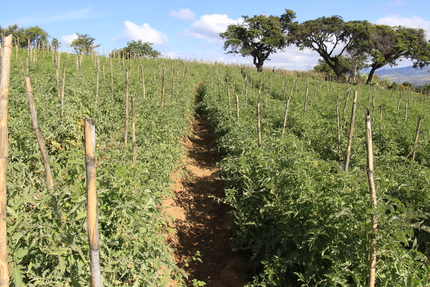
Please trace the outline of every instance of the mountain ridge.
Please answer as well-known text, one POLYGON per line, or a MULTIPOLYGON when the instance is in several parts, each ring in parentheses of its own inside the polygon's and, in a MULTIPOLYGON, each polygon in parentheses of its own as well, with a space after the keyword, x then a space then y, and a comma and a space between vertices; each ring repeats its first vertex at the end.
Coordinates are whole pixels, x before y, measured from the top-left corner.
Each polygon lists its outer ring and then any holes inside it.
POLYGON ((422 69, 410 67, 392 68, 386 68, 380 69, 375 72, 379 77, 383 79, 387 79, 398 84, 401 84, 405 82, 408 82, 418 87, 423 86, 430 83, 430 68, 426 67, 422 69))

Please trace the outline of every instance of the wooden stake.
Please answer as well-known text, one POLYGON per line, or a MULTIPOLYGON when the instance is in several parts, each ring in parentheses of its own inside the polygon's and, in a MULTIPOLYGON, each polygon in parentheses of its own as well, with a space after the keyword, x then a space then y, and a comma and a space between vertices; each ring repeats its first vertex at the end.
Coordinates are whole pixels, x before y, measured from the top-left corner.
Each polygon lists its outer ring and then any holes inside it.
MULTIPOLYGON (((283 136, 284 136, 286 128, 287 118, 289 110, 290 101, 292 97, 292 88, 291 91, 289 98, 287 99, 285 111, 283 124, 282 135, 283 136)), ((284 93, 285 95, 285 92, 284 93)))
POLYGON ((132 93, 131 97, 132 99, 132 153, 133 155, 132 162, 134 166, 136 163, 137 154, 136 147, 136 128, 135 121, 136 123, 135 114, 135 97, 132 93))
POLYGON ((126 84, 125 107, 125 118, 124 137, 124 145, 127 145, 128 133, 129 112, 129 82, 128 73, 128 69, 126 69, 126 84))
POLYGON ((10 62, 12 54, 12 34, 3 38, 2 63, 0 90, 0 286, 9 286, 8 256, 7 249, 7 231, 6 220, 7 198, 7 186, 6 173, 8 157, 8 124, 7 120, 8 112, 8 96, 10 77, 10 62))
POLYGON ((114 98, 114 88, 113 73, 113 66, 112 59, 110 59, 109 64, 110 64, 110 68, 111 82, 111 90, 112 98, 114 98))
POLYGON ((367 108, 365 113, 366 117, 366 137, 367 159, 367 169, 368 181, 370 193, 370 198, 372 206, 373 211, 371 215, 371 223, 372 229, 370 237, 371 239, 369 253, 370 251, 369 277, 368 287, 374 287, 376 279, 376 233, 378 228, 376 211, 377 203, 376 190, 374 180, 374 161, 373 148, 372 133, 371 124, 370 113, 367 108))
POLYGON ((52 192, 53 184, 53 180, 49 162, 48 154, 46 148, 44 140, 39 127, 38 122, 37 115, 34 102, 30 76, 26 76, 25 79, 26 88, 29 106, 32 122, 33 129, 35 133, 42 158, 44 165, 46 176, 46 184, 49 191, 52 192))
POLYGON ((146 97, 146 93, 145 80, 144 70, 143 65, 138 66, 140 67, 142 79, 142 85, 143 99, 147 98, 146 97))
POLYGON ((90 249, 90 264, 92 283, 92 287, 101 287, 102 283, 100 267, 100 249, 98 227, 98 205, 96 185, 96 164, 95 149, 96 145, 95 138, 95 122, 91 119, 85 119, 84 122, 85 157, 86 167, 86 178, 87 200, 87 219, 88 237, 90 249))
POLYGON ((258 92, 257 109, 257 127, 258 139, 257 143, 258 147, 261 147, 261 106, 260 102, 262 86, 262 82, 261 81, 260 87, 258 92))
POLYGON ((304 106, 304 113, 306 113, 308 106, 309 94, 308 96, 309 90, 309 84, 307 81, 306 86, 306 92, 304 106))
POLYGON ((171 91, 171 99, 173 99, 176 97, 174 96, 175 90, 175 80, 176 72, 176 68, 173 68, 172 71, 172 76, 171 91))
POLYGON ((64 119, 64 100, 65 88, 66 70, 66 63, 64 63, 63 72, 62 82, 61 97, 61 123, 63 123, 64 119))
POLYGON ((99 85, 100 69, 100 58, 97 57, 96 63, 97 67, 96 82, 96 105, 98 105, 99 95, 99 85))
POLYGON ((337 130, 338 154, 338 160, 340 163, 341 159, 341 131, 342 129, 340 121, 340 112, 339 108, 340 100, 340 92, 338 92, 336 106, 336 110, 337 126, 337 130))
POLYGON ((349 165, 350 161, 352 146, 352 142, 354 130, 355 119, 356 109, 356 105, 357 101, 358 93, 356 90, 355 93, 352 107, 350 125, 350 130, 348 139, 347 154, 346 152, 345 164, 344 169, 346 173, 348 170, 349 165))
POLYGON ((416 156, 416 152, 418 145, 419 138, 422 121, 422 120, 421 116, 418 120, 417 124, 415 140, 415 144, 413 149, 413 153, 412 160, 415 160, 416 156))
POLYGON ((162 109, 164 107, 165 95, 165 69, 164 67, 162 74, 162 81, 161 98, 161 103, 160 105, 162 109))

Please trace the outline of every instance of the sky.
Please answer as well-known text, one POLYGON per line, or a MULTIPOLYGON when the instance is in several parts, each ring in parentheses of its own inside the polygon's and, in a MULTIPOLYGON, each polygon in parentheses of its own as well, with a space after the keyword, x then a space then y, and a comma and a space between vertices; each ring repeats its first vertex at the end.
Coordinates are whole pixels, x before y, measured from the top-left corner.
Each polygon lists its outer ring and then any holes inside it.
MULTIPOLYGON (((43 29, 53 38, 57 38, 62 44, 62 50, 68 51, 68 45, 77 37, 76 33, 87 34, 95 39, 100 46, 97 50, 100 54, 106 54, 115 49, 126 47, 130 40, 140 40, 153 43, 153 48, 167 58, 195 59, 205 61, 252 65, 252 58, 229 54, 223 49, 223 41, 219 36, 230 24, 239 23, 244 15, 250 17, 263 14, 279 16, 289 9, 296 13, 296 21, 303 22, 325 16, 340 15, 345 21, 356 20, 366 20, 377 24, 398 25, 425 29, 430 41, 430 0, 362 0, 358 1, 338 0, 308 0, 290 1, 270 0, 266 1, 218 0, 214 1, 194 0, 161 0, 157 1, 137 0, 123 1, 99 0, 50 1, 46 0, 21 0, 16 3, 12 1, 4 1, 0 18, 0 26, 5 27, 14 24, 24 28, 38 26, 43 29)), ((290 70, 310 70, 317 64, 319 56, 316 52, 309 50, 300 51, 297 47, 287 47, 284 51, 274 54, 265 63, 265 67, 278 68, 290 70)), ((407 60, 398 66, 408 66, 407 60)))

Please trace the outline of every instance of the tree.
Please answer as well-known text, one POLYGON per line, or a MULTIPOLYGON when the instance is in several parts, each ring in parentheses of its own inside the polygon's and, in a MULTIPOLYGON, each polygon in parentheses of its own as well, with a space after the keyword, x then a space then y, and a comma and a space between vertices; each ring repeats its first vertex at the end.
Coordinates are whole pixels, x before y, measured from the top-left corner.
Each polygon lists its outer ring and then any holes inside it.
POLYGON ((356 61, 360 58, 356 58, 362 53, 359 44, 366 35, 368 28, 371 24, 366 21, 356 21, 344 22, 341 16, 332 16, 330 17, 323 17, 313 20, 306 21, 300 24, 297 23, 291 27, 289 35, 289 41, 293 42, 302 50, 306 48, 312 49, 318 53, 326 64, 332 69, 338 80, 342 78, 348 70, 345 67, 345 59, 347 56, 352 60, 349 60, 350 64, 354 63, 355 67, 361 65, 356 61))
POLYGON ((402 27, 401 26, 393 27, 385 25, 374 25, 369 35, 368 41, 363 42, 364 53, 369 57, 370 61, 369 67, 371 68, 366 84, 370 84, 376 70, 386 65, 395 66, 400 59, 409 59, 413 61, 414 68, 422 68, 426 65, 430 64, 430 46, 425 37, 425 31, 421 29, 402 27))
POLYGON ((100 46, 95 44, 95 38, 90 37, 88 34, 80 34, 76 33, 78 37, 77 39, 73 40, 70 46, 74 48, 75 52, 79 54, 89 54, 93 53, 94 49, 100 46))
POLYGON ((111 57, 117 57, 117 55, 124 55, 124 57, 128 59, 131 58, 139 58, 146 57, 154 59, 155 58, 157 58, 162 54, 158 51, 153 49, 152 47, 153 43, 147 42, 142 42, 142 40, 134 41, 134 40, 127 43, 127 47, 117 50, 113 50, 110 54, 111 57))
POLYGON ((253 56, 253 63, 259 72, 262 71, 264 62, 267 60, 272 53, 276 53, 278 50, 282 51, 288 44, 285 32, 287 32, 292 21, 296 16, 294 11, 285 9, 286 13, 279 17, 275 16, 261 15, 250 18, 247 16, 243 16, 243 23, 229 25, 226 32, 220 33, 221 38, 225 39, 224 48, 228 53, 240 54, 244 57, 249 56, 253 56))
POLYGON ((58 51, 60 49, 61 45, 61 44, 57 38, 53 38, 51 42, 51 49, 54 51, 58 51))
POLYGON ((13 36, 15 46, 16 44, 20 48, 28 48, 32 47, 36 48, 38 47, 42 47, 43 45, 48 43, 49 34, 38 26, 31 27, 25 28, 21 28, 15 24, 9 26, 5 28, 0 27, 0 35, 4 36, 12 34, 13 36))

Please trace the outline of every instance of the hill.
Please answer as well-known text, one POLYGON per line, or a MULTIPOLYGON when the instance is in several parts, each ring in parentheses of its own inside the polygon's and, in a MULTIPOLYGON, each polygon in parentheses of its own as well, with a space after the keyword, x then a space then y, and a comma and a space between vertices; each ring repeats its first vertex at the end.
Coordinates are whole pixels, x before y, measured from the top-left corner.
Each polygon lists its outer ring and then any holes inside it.
POLYGON ((416 69, 412 67, 404 67, 400 68, 386 68, 375 71, 381 78, 388 79, 393 82, 400 84, 405 82, 409 82, 417 86, 423 86, 430 83, 430 68, 427 67, 423 69, 416 69))

